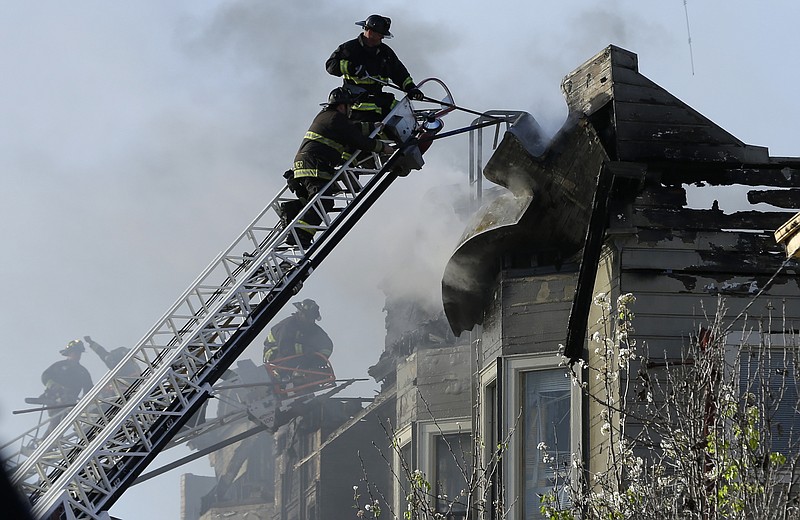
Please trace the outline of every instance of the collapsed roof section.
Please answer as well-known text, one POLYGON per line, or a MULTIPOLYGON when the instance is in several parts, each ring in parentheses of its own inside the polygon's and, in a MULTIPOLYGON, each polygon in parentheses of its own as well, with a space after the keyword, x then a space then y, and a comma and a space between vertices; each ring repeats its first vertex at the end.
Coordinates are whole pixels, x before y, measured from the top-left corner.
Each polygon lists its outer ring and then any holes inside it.
MULTIPOLYGON (((682 184, 693 184, 766 186, 781 189, 751 191, 748 196, 750 203, 763 202, 790 208, 795 202, 791 188, 800 184, 800 159, 770 158, 766 147, 747 145, 638 72, 637 55, 611 45, 564 78, 562 88, 570 113, 563 127, 546 147, 532 117, 522 119, 509 129, 484 170, 484 176, 510 191, 480 210, 467 229, 446 268, 442 283, 445 312, 453 332, 458 334, 482 323, 484 310, 496 278, 507 258, 528 254, 531 267, 550 265, 558 269, 565 260, 576 260, 581 266, 580 277, 590 292, 594 272, 585 265, 591 258, 586 249, 599 250, 608 222, 606 207, 627 207, 632 218, 625 224, 636 229, 733 229, 774 230, 787 219, 785 213, 750 211, 727 215, 718 210, 688 210, 682 184), (660 200, 658 207, 640 208, 633 203, 646 191, 660 200), (587 243, 594 229, 594 243, 587 243)), ((586 295, 576 294, 576 301, 586 295)))
POLYGON ((443 300, 445 312, 454 334, 459 334, 481 322, 483 307, 505 252, 512 251, 516 254, 536 254, 539 263, 560 264, 564 259, 580 250, 591 211, 591 203, 594 185, 585 179, 594 179, 607 157, 591 124, 584 118, 571 118, 549 145, 545 149, 536 121, 528 114, 512 126, 485 167, 484 174, 489 180, 507 188, 509 192, 500 195, 476 214, 446 266, 443 279, 443 300))

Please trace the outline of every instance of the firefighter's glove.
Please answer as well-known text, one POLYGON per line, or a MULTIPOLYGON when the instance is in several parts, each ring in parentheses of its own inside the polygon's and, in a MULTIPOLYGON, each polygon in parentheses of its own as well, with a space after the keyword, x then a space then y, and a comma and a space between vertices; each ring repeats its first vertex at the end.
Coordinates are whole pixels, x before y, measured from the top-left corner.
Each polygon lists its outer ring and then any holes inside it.
POLYGON ((287 180, 287 185, 289 189, 292 193, 297 193, 302 187, 302 186, 298 180, 294 178, 292 178, 287 180))
POLYGON ((290 169, 285 171, 283 175, 286 179, 287 185, 289 189, 292 193, 296 193, 298 189, 302 187, 300 183, 294 176, 294 171, 290 169))
POLYGON ((416 100, 418 101, 423 100, 424 96, 424 95, 420 89, 416 87, 415 87, 411 89, 410 89, 407 94, 412 100, 416 100))

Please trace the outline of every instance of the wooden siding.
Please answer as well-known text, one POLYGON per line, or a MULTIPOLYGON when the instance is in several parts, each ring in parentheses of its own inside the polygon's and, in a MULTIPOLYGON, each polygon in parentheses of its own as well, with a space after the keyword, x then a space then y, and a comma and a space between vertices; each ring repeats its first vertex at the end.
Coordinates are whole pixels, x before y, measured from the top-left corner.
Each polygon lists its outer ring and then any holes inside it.
POLYGON ((561 344, 565 342, 568 319, 578 273, 567 273, 502 279, 502 351, 503 355, 534 352, 556 352, 561 344))
POLYGON ((470 345, 431 349, 419 350, 410 356, 403 362, 398 363, 398 392, 397 423, 402 425, 417 421, 432 419, 431 415, 438 420, 459 417, 470 416, 472 408, 472 363, 475 356, 470 345))

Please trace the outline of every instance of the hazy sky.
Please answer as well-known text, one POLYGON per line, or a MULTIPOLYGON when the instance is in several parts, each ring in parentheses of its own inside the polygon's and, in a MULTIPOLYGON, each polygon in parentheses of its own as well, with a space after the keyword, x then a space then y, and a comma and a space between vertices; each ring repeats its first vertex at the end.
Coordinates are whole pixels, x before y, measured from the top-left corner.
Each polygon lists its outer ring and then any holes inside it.
MULTIPOLYGON (((559 85, 562 77, 611 43, 639 54, 639 71, 742 140, 769 148, 772 156, 799 156, 796 128, 800 115, 797 99, 800 3, 793 0, 750 1, 688 0, 694 68, 691 59, 683 0, 572 0, 541 2, 530 0, 339 1, 191 0, 117 2, 8 0, 0 8, 0 170, 3 181, 0 209, 3 247, 0 276, 7 357, 0 367, 0 437, 8 440, 32 425, 37 417, 11 414, 43 389, 38 377, 70 339, 89 335, 108 348, 135 345, 219 251, 224 250, 275 193, 309 123, 338 80, 326 74, 323 63, 338 44, 357 35, 356 22, 375 12, 392 17, 392 46, 417 80, 434 76, 447 82, 458 104, 477 110, 505 109, 530 111, 548 132, 556 132, 567 113, 559 85)), ((337 345, 332 360, 339 377, 363 377, 382 352, 384 324, 382 282, 438 301, 440 276, 463 228, 448 202, 467 190, 468 140, 460 135, 432 147, 424 170, 397 182, 308 281, 301 295, 319 301, 325 327, 337 345)), ((129 491, 111 510, 122 519, 178 519, 179 512, 178 470, 129 491)), ((97 381, 104 365, 89 351, 83 359, 97 381)), ((470 123, 474 116, 455 113, 447 119, 447 130, 470 123)), ((211 473, 206 463, 196 463, 190 471, 211 473)), ((245 355, 260 358, 260 340, 245 355)), ((735 209, 736 202, 722 197, 722 209, 735 209)), ((370 396, 375 385, 366 385, 358 391, 370 396)))

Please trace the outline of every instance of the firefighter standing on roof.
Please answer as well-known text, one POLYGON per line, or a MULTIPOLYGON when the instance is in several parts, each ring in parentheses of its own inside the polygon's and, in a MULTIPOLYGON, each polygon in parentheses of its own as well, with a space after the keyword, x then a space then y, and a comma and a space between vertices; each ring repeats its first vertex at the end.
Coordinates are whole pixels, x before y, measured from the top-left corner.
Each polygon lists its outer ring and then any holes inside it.
POLYGON ((310 299, 306 299, 301 302, 294 302, 297 311, 272 327, 268 336, 264 343, 264 351, 263 358, 265 363, 282 358, 299 357, 288 360, 285 364, 300 368, 312 368, 326 362, 333 350, 333 343, 329 336, 321 327, 315 323, 321 319, 319 307, 315 301, 310 299), (324 360, 318 356, 324 356, 324 360))
MULTIPOLYGON (((390 153, 394 150, 390 145, 364 135, 361 126, 348 120, 348 111, 354 100, 353 96, 345 88, 339 87, 330 92, 328 102, 323 104, 323 110, 315 117, 306 133, 295 158, 293 169, 286 172, 287 181, 291 190, 299 199, 281 204, 281 220, 285 226, 292 221, 307 204, 313 198, 330 182, 336 169, 343 161, 343 154, 358 150, 381 153, 390 153)), ((309 247, 314 234, 322 219, 319 213, 311 208, 298 223, 296 240, 294 235, 288 235, 287 244, 296 245, 298 240, 303 247, 309 247)), ((324 199, 320 202, 327 213, 332 209, 334 203, 332 199, 324 199)), ((335 182, 329 188, 330 194, 339 188, 335 182)))
POLYGON ((326 63, 326 69, 331 75, 343 77, 344 86, 354 92, 364 92, 367 96, 353 107, 351 118, 355 120, 376 122, 382 120, 396 102, 393 95, 382 91, 384 83, 392 82, 403 90, 413 99, 422 99, 423 95, 412 79, 408 71, 392 49, 381 40, 393 37, 389 30, 391 23, 390 18, 375 14, 355 24, 364 28, 362 33, 356 38, 340 45, 332 54, 326 63))

